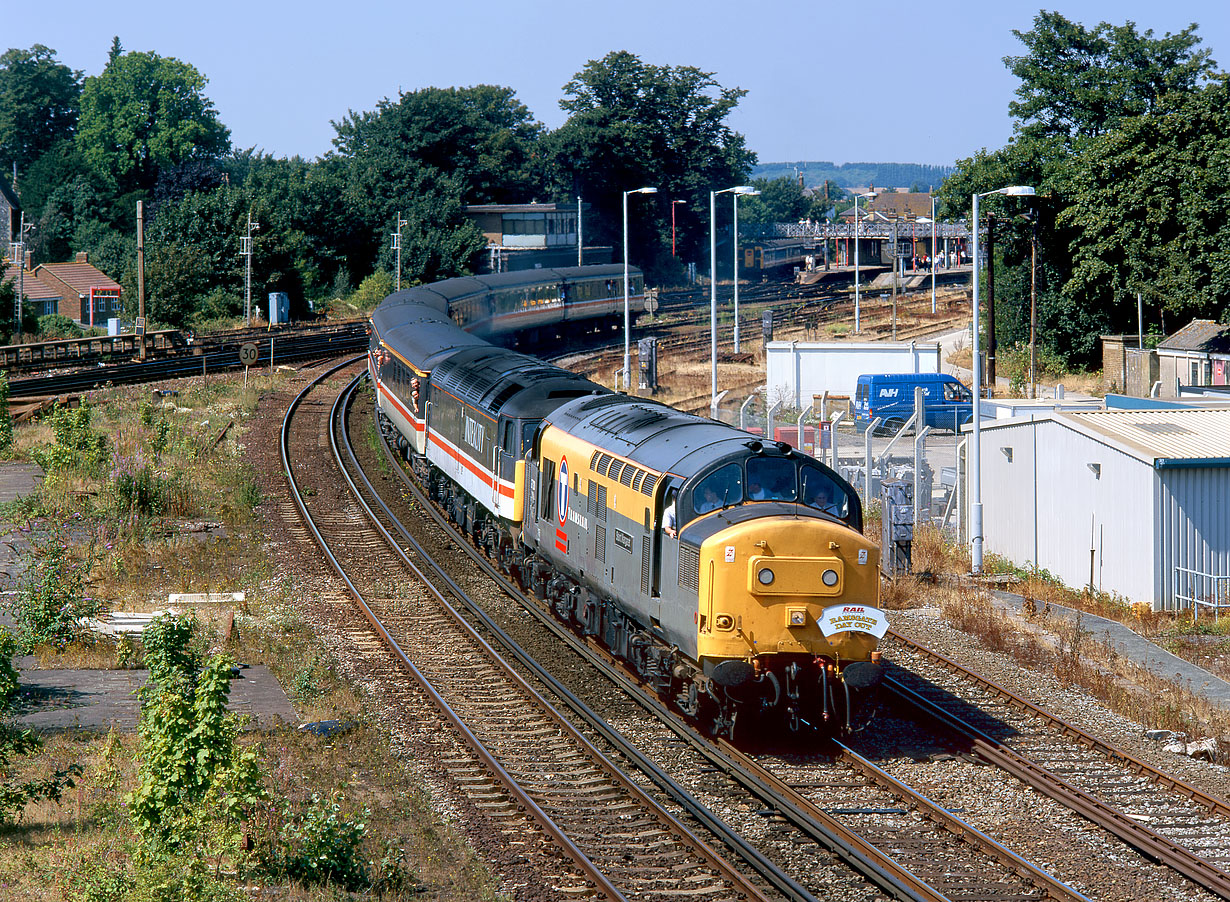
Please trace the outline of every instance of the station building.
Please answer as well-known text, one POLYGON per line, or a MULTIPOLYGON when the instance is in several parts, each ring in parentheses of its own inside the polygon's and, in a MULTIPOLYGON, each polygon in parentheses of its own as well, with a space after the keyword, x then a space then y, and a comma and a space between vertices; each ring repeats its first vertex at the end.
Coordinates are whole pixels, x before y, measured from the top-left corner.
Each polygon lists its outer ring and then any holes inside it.
POLYGON ((1230 409, 1180 408, 1048 413, 986 422, 981 429, 984 548, 1021 566, 1037 565, 1071 586, 1087 586, 1162 610, 1187 609, 1198 603, 1200 616, 1209 616, 1211 601, 1219 597, 1224 611, 1230 604, 1230 447, 1230 409))
MULTIPOLYGON (((487 240, 487 258, 485 272, 501 272, 540 268, 568 267, 578 265, 578 245, 584 224, 578 222, 578 211, 583 218, 590 207, 588 203, 576 204, 530 203, 526 204, 492 204, 470 205, 464 208, 465 215, 474 222, 487 240)), ((612 247, 594 247, 583 248, 583 265, 606 264, 612 263, 612 247)))

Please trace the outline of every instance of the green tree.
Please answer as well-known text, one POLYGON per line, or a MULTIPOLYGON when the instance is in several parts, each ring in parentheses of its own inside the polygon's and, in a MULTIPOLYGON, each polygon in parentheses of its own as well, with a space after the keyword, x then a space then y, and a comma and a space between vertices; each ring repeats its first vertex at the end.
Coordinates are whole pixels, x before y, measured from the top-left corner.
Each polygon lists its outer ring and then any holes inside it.
POLYGON ((1152 115, 1133 118, 1089 145, 1068 171, 1063 191, 1069 203, 1058 218, 1073 232, 1071 273, 1063 292, 1074 306, 1106 310, 1111 331, 1128 331, 1135 326, 1135 305, 1125 302, 1139 292, 1149 309, 1163 309, 1179 326, 1194 317, 1230 318, 1230 127, 1230 86, 1221 82, 1192 93, 1170 95, 1152 115))
POLYGON ((1039 345, 1070 363, 1095 364, 1100 335, 1128 327, 1135 309, 1130 300, 1138 289, 1158 306, 1192 315, 1215 315, 1224 309, 1225 255, 1221 253, 1224 181, 1226 119, 1217 103, 1225 103, 1224 76, 1215 76, 1207 52, 1197 50, 1195 27, 1156 40, 1149 31, 1139 35, 1131 21, 1120 27, 1102 23, 1091 31, 1055 13, 1042 12, 1030 32, 1018 35, 1030 53, 1004 61, 1022 81, 1010 109, 1017 118, 1017 135, 1006 147, 963 160, 941 188, 941 218, 969 217, 971 195, 1018 183, 1033 186, 1039 195, 1030 203, 988 197, 981 212, 1000 216, 995 232, 997 336, 1000 346, 1029 339, 1029 239, 1034 226, 1017 215, 1031 208, 1037 215, 1039 345))
POLYGON ((72 136, 77 124, 81 90, 81 72, 73 70, 56 61, 54 49, 36 43, 30 50, 10 49, 0 56, 0 161, 7 170, 14 164, 22 171, 59 142, 72 136))
MULTIPOLYGON (((677 241, 680 259, 697 259, 708 240, 709 191, 746 182, 756 157, 726 121, 746 92, 739 88, 723 88, 710 72, 687 66, 673 67, 648 64, 629 52, 619 51, 589 62, 565 87, 561 107, 571 114, 567 122, 543 142, 556 196, 567 201, 579 194, 596 208, 587 238, 617 245, 622 241, 622 192, 648 185, 659 188, 657 199, 641 198, 637 202, 637 227, 630 232, 634 259, 652 269, 670 264, 670 200, 686 200, 689 205, 679 211, 677 241)), ((730 204, 724 204, 721 216, 728 222, 730 204)))
POLYGON ((803 194, 803 190, 798 181, 790 177, 783 177, 772 180, 758 179, 752 181, 752 185, 761 192, 759 196, 752 196, 740 200, 740 219, 749 223, 785 223, 796 222, 806 218, 811 208, 811 200, 803 194))
POLYGON ((382 100, 374 112, 351 113, 342 121, 333 123, 337 132, 331 157, 339 166, 325 171, 340 188, 346 211, 329 210, 325 220, 347 251, 347 266, 353 272, 371 271, 377 249, 386 244, 398 212, 411 223, 404 234, 403 267, 407 279, 427 281, 468 272, 471 259, 484 245, 480 233, 461 213, 467 203, 531 201, 540 188, 533 161, 541 128, 509 88, 482 85, 470 88, 429 88, 399 96, 398 101, 382 100))
MULTIPOLYGON (((178 327, 188 324, 209 291, 214 274, 206 254, 196 247, 173 242, 161 243, 147 242, 145 257, 146 311, 148 317, 157 323, 178 327)), ((128 305, 135 305, 135 274, 131 270, 125 275, 124 296, 128 305)), ((134 306, 128 312, 136 312, 134 306)))
POLYGON ((1024 133, 1039 137, 1077 138, 1095 136, 1117 126, 1121 119, 1153 113, 1160 99, 1170 92, 1192 92, 1215 72, 1209 50, 1199 50, 1195 23, 1177 34, 1154 38, 1152 29, 1140 34, 1131 20, 1118 27, 1104 22, 1090 30, 1056 12, 1042 10, 1034 19, 1034 28, 1029 32, 1012 31, 1026 45, 1026 55, 1004 57, 1005 65, 1022 81, 1008 109, 1024 133))
POLYGON ((174 166, 192 159, 216 159, 229 150, 229 132, 204 92, 206 80, 191 64, 150 52, 138 53, 114 54, 101 75, 86 78, 81 100, 81 112, 77 140, 83 156, 101 180, 114 184, 119 193, 153 188, 160 167, 174 166))
POLYGON ((208 885, 221 857, 241 854, 242 822, 265 795, 256 753, 239 746, 236 718, 226 711, 232 663, 217 654, 201 664, 201 656, 195 648, 195 623, 189 618, 165 614, 151 622, 143 637, 151 680, 142 691, 139 727, 141 753, 137 787, 128 798, 133 825, 140 839, 138 870, 146 877, 173 878, 168 898, 197 898, 202 881, 208 885))

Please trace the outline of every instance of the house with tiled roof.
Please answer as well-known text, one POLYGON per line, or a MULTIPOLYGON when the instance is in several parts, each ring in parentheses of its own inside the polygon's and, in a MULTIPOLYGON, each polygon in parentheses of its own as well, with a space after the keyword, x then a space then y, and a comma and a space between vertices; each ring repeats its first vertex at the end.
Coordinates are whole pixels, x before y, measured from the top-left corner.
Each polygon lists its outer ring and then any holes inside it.
POLYGON ((31 315, 39 316, 57 313, 65 295, 62 286, 39 278, 33 270, 29 268, 29 254, 27 254, 26 266, 23 273, 16 263, 6 262, 1 279, 5 282, 13 282, 15 291, 19 282, 24 298, 22 316, 31 315))
MULTIPOLYGON (((930 194, 888 190, 881 190, 872 198, 862 197, 859 202, 859 207, 863 214, 865 221, 874 218, 874 213, 890 219, 900 219, 906 221, 930 218, 932 210, 930 194)), ((852 207, 841 213, 841 220, 848 222, 853 222, 854 208, 852 207)), ((865 193, 859 189, 860 194, 865 193)))
POLYGON ((121 309, 121 285, 89 263, 86 252, 78 252, 74 262, 42 264, 35 269, 36 277, 62 291, 63 297, 58 312, 86 326, 105 326, 108 319, 119 316, 121 309))
POLYGON ((1157 349, 1161 397, 1176 398, 1179 385, 1230 385, 1230 327, 1211 320, 1195 320, 1158 344, 1157 349))

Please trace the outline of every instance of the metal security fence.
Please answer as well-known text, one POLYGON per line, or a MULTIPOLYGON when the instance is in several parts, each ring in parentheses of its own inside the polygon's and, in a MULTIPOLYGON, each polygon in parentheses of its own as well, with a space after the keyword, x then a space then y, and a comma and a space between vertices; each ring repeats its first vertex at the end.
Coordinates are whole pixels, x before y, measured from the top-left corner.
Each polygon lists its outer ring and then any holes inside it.
POLYGON ((923 409, 904 422, 875 420, 870 423, 856 423, 849 407, 849 399, 819 396, 802 411, 777 400, 766 403, 762 391, 738 399, 725 397, 717 412, 720 420, 771 440, 787 442, 836 469, 858 492, 866 510, 879 503, 881 482, 892 479, 906 482, 915 525, 933 524, 958 540, 964 540, 964 461, 966 437, 954 415, 951 423, 923 409))
POLYGON ((1192 609, 1194 618, 1198 618, 1200 607, 1211 608, 1215 619, 1219 616, 1222 609, 1230 610, 1230 575, 1211 574, 1184 567, 1175 567, 1173 575, 1173 597, 1176 607, 1182 607, 1184 602, 1192 609))

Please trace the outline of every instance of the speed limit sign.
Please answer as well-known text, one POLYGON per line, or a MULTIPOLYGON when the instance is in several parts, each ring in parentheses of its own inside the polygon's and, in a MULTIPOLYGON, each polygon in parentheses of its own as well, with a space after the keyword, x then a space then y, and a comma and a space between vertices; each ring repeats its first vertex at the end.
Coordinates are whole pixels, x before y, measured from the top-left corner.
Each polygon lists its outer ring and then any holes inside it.
POLYGON ((253 365, 258 361, 259 353, 257 343, 249 342, 242 345, 239 351, 239 359, 241 363, 245 368, 253 365))

